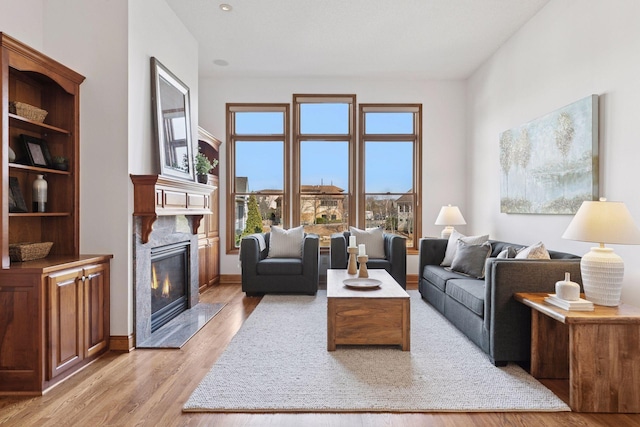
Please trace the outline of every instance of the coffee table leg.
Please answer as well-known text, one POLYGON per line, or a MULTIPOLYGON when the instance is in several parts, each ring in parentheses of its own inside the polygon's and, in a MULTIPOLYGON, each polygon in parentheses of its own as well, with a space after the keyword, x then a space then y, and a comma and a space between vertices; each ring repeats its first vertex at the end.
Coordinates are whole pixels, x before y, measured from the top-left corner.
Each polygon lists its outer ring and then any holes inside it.
POLYGON ((327 304, 327 351, 335 351, 336 347, 335 314, 336 314, 335 303, 334 299, 329 298, 327 304))

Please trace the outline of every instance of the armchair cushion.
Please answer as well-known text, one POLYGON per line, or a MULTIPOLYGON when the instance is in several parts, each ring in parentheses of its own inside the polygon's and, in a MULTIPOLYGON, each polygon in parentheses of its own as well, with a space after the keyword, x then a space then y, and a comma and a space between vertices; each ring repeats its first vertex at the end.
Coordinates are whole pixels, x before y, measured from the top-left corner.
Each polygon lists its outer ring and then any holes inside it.
POLYGON ((361 230, 351 226, 350 231, 351 235, 356 236, 356 244, 364 244, 366 248, 366 253, 369 257, 369 259, 386 259, 384 247, 383 232, 383 227, 378 227, 371 230, 361 230))
POLYGON ((304 230, 303 226, 300 226, 287 230, 277 227, 271 227, 271 233, 268 258, 302 258, 302 246, 304 238, 304 230))
POLYGON ((303 263, 301 258, 268 258, 259 262, 256 267, 258 275, 301 275, 303 270, 303 263))

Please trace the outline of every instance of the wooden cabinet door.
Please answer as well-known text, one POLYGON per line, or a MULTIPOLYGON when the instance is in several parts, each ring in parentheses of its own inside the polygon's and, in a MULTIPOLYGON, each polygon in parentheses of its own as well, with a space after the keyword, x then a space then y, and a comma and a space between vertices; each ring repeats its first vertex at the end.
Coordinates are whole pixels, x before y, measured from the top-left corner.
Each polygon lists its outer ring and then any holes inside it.
POLYGON ((109 323, 110 319, 109 314, 109 275, 110 273, 109 264, 98 264, 84 269, 83 291, 84 295, 84 356, 88 358, 100 352, 108 346, 109 340, 109 323))
POLYGON ((25 392, 41 387, 44 378, 41 347, 43 341, 44 325, 41 303, 41 276, 35 277, 22 274, 15 274, 6 278, 0 289, 0 392, 12 391, 25 392))
POLYGON ((208 239, 200 239, 198 243, 198 285, 200 290, 203 290, 208 284, 208 258, 209 248, 208 239))
POLYGON ((209 284, 214 284, 219 282, 220 278, 220 238, 216 237, 210 240, 210 248, 208 261, 209 265, 209 277, 208 275, 209 284))
POLYGON ((49 355, 48 378, 53 378, 59 374, 79 364, 84 359, 83 330, 83 274, 81 269, 69 270, 48 276, 49 292, 48 304, 49 308, 49 355))
POLYGON ((220 212, 219 204, 218 181, 217 177, 215 177, 212 184, 216 186, 216 189, 211 193, 212 213, 208 217, 207 237, 219 237, 219 210, 220 212))

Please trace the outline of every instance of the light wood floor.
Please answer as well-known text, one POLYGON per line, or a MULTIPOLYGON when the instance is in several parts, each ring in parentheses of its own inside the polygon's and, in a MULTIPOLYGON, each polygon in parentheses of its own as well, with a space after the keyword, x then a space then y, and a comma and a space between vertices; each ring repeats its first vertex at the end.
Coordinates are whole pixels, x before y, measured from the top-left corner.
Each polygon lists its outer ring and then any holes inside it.
MULTIPOLYGON (((357 413, 345 414, 182 414, 181 407, 226 347, 234 335, 259 302, 259 298, 245 298, 238 285, 219 285, 204 292, 201 297, 202 302, 225 302, 226 307, 180 350, 137 350, 127 354, 109 353, 41 397, 33 398, 0 397, 0 426, 209 426, 213 425, 236 426, 475 426, 640 426, 640 415, 617 415, 562 413, 446 413, 424 414, 357 413)), ((560 386, 557 392, 566 400, 566 388, 560 386)), ((558 384, 548 383, 553 390, 558 384)))

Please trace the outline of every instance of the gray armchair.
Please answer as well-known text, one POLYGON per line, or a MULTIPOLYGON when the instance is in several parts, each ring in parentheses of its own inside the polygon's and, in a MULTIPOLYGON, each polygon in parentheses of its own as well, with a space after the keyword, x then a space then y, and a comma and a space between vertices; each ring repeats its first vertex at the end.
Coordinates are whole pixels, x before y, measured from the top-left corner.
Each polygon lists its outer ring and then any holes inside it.
MULTIPOLYGON (((375 259, 369 258, 367 265, 367 269, 384 269, 401 285, 403 289, 406 289, 406 241, 404 237, 395 234, 383 233, 385 257, 384 259, 375 259)), ((347 244, 350 234, 349 230, 344 232, 332 234, 330 245, 330 269, 346 269, 348 262, 347 244)))
POLYGON ((298 293, 312 295, 317 294, 319 278, 319 239, 317 235, 311 234, 306 234, 303 243, 302 258, 267 258, 269 253, 270 233, 263 233, 266 247, 261 252, 259 238, 254 235, 247 236, 242 239, 241 245, 242 289, 249 297, 269 293, 298 293))

